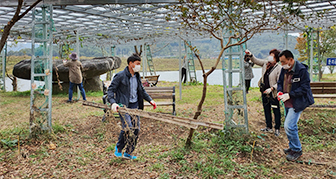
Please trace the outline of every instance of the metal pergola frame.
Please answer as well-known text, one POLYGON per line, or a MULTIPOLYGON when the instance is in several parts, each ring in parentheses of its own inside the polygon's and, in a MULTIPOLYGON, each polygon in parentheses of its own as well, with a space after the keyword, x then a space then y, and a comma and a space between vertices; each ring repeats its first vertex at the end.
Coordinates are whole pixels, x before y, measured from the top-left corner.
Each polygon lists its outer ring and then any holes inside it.
MULTIPOLYGON (((188 40, 202 39, 210 37, 206 34, 202 35, 190 29, 184 28, 177 15, 181 13, 171 7, 179 2, 176 0, 43 0, 45 4, 53 5, 54 41, 63 40, 67 36, 67 40, 71 40, 75 41, 76 35, 74 31, 81 30, 80 36, 84 38, 84 42, 87 42, 106 45, 114 45, 128 43, 139 43, 139 40, 146 39, 147 42, 151 41, 154 42, 163 39, 172 39, 177 40, 181 36, 188 40), (173 20, 166 21, 167 16, 173 20)), ((324 18, 308 17, 304 22, 293 19, 292 26, 288 26, 282 31, 288 31, 293 32, 303 31, 306 27, 319 28, 325 29, 332 25, 336 24, 336 1, 309 1, 306 6, 297 6, 303 14, 309 14, 313 12, 324 12, 324 18)), ((19 36, 25 41, 30 41, 31 33, 32 11, 25 16, 11 29, 11 40, 15 39, 19 36)), ((0 2, 0 27, 4 26, 8 22, 15 12, 17 4, 17 0, 6 0, 0 2)), ((35 0, 25 0, 22 11, 28 8, 35 0)), ((283 4, 280 0, 274 2, 280 8, 283 4)), ((256 12, 250 15, 252 17, 263 12, 256 12)))
MULTIPOLYGON (((51 18, 53 43, 60 41, 71 41, 76 44, 76 51, 79 52, 79 37, 86 43, 108 46, 130 43, 135 45, 147 43, 152 43, 166 39, 177 41, 181 39, 190 40, 209 38, 209 34, 200 33, 184 27, 178 17, 180 12, 169 6, 179 4, 178 0, 45 0, 38 5, 37 9, 41 9, 43 3, 52 7, 52 14, 53 18, 51 18), (168 22, 167 15, 171 19, 168 22)), ((294 8, 299 8, 303 14, 312 14, 317 12, 324 13, 323 18, 313 16, 307 17, 306 21, 300 21, 295 19, 291 19, 292 25, 287 26, 282 30, 288 33, 289 31, 294 32, 302 31, 307 27, 326 29, 331 26, 336 24, 336 1, 319 1, 310 1, 304 6, 294 4, 294 8)), ((16 40, 19 41, 34 42, 34 37, 32 40, 32 33, 35 33, 31 24, 34 21, 32 17, 33 13, 32 10, 12 27, 8 41, 16 40)), ((0 27, 4 27, 13 16, 15 12, 17 4, 17 0, 5 0, 0 2, 0 27)), ((21 11, 25 10, 36 0, 25 0, 24 5, 21 11)), ((281 1, 274 1, 273 8, 281 7, 285 4, 281 1)), ((263 12, 255 12, 250 14, 251 18, 263 12)), ((48 120, 49 126, 51 129, 51 113, 48 120)), ((179 66, 181 67, 181 49, 180 50, 179 66)), ((181 97, 181 79, 180 81, 180 99, 181 97)), ((232 83, 232 79, 229 79, 229 84, 232 83)), ((181 47, 181 40, 178 45, 181 47)), ((225 88, 223 93, 226 94, 225 88)), ((49 107, 51 112, 51 104, 49 107)), ((52 61, 51 56, 49 61, 52 61)), ((229 71, 232 70, 229 66, 229 71)), ((267 1, 265 5, 267 7, 267 1)))

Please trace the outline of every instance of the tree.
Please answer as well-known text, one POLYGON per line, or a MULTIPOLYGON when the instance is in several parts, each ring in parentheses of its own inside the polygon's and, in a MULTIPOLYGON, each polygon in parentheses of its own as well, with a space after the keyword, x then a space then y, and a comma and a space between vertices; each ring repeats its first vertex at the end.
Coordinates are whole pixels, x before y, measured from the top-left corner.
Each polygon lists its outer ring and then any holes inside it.
MULTIPOLYGON (((319 59, 322 63, 319 64, 319 77, 322 78, 323 73, 322 69, 322 65, 327 63, 326 62, 327 57, 333 57, 335 56, 336 42, 336 30, 334 25, 327 30, 320 32, 319 44, 320 48, 320 55, 321 59, 319 59)), ((306 33, 301 33, 299 37, 297 37, 297 43, 295 47, 299 52, 300 56, 297 60, 302 61, 308 60, 308 54, 311 52, 307 51, 308 49, 307 44, 306 33)), ((330 70, 332 74, 335 66, 327 66, 330 70)), ((317 43, 316 39, 314 42, 317 43)))
POLYGON ((299 51, 299 54, 298 61, 302 62, 307 60, 308 59, 307 48, 307 44, 306 46, 307 41, 305 37, 303 37, 303 33, 300 33, 300 36, 296 38, 297 42, 296 47, 295 45, 295 49, 299 51))
MULTIPOLYGON (((12 19, 7 23, 2 30, 2 36, 0 40, 0 52, 1 52, 6 43, 7 40, 11 29, 15 24, 17 22, 22 18, 34 7, 40 2, 43 0, 38 0, 34 3, 27 9, 21 14, 20 14, 23 3, 23 0, 18 0, 18 5, 15 14, 14 14, 12 19)), ((16 77, 9 75, 6 70, 6 75, 12 80, 13 90, 14 91, 18 90, 17 89, 17 81, 16 77)))
MULTIPOLYGON (((283 1, 283 5, 275 1, 264 1, 266 0, 257 1, 215 0, 180 0, 180 4, 176 5, 173 9, 179 9, 178 13, 171 15, 170 14, 166 17, 167 21, 181 19, 186 29, 191 29, 201 34, 208 34, 220 41, 221 49, 216 61, 211 69, 207 72, 205 72, 202 62, 198 54, 199 52, 196 47, 191 47, 199 61, 203 72, 203 90, 201 98, 193 118, 196 119, 201 115, 203 104, 206 96, 207 86, 207 77, 216 69, 225 50, 231 47, 243 44, 250 39, 256 34, 268 30, 276 30, 282 26, 287 25, 292 25, 291 21, 305 18, 298 7, 301 5, 305 5, 305 1, 299 0, 295 0, 283 1), (226 37, 223 36, 225 32, 226 37)), ((187 147, 191 145, 191 140, 195 129, 191 129, 186 143, 187 147)))
MULTIPOLYGON (((335 57, 336 47, 336 26, 332 26, 329 30, 321 32, 320 41, 320 49, 321 57, 324 63, 326 63, 326 58, 329 57, 335 57)), ((328 66, 328 69, 329 67, 331 73, 333 73, 334 67, 335 66, 328 66)), ((322 74, 321 75, 322 77, 322 74)))
POLYGON ((43 0, 36 0, 36 2, 31 5, 26 11, 21 14, 20 14, 23 3, 23 0, 18 0, 18 5, 15 14, 14 13, 13 17, 4 27, 2 36, 0 40, 0 50, 1 52, 8 38, 8 36, 10 33, 11 28, 15 25, 15 23, 19 21, 22 18, 33 8, 40 2, 43 0))

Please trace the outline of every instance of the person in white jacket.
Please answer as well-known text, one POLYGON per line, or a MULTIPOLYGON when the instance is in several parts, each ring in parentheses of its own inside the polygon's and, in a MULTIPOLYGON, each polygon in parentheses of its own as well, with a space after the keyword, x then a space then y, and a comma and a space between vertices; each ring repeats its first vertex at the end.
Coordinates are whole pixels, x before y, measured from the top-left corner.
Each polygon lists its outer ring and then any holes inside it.
POLYGON ((269 52, 269 56, 265 59, 259 59, 254 56, 249 50, 246 50, 245 53, 250 56, 253 63, 262 67, 262 75, 260 80, 258 84, 260 88, 262 95, 262 101, 263 105, 266 124, 266 128, 262 128, 261 131, 268 132, 273 132, 272 125, 272 115, 271 110, 272 108, 275 118, 275 136, 279 136, 280 134, 281 117, 279 101, 277 99, 277 83, 282 67, 279 63, 278 65, 280 50, 274 49, 269 52))

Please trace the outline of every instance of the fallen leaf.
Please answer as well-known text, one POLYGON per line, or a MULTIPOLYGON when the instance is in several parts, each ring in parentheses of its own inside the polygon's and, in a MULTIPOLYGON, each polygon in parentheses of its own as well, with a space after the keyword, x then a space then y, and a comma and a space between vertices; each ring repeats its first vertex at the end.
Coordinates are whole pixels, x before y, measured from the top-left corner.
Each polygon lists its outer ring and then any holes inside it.
POLYGON ((55 150, 56 149, 56 145, 53 143, 51 141, 49 145, 47 145, 50 151, 51 150, 55 150))

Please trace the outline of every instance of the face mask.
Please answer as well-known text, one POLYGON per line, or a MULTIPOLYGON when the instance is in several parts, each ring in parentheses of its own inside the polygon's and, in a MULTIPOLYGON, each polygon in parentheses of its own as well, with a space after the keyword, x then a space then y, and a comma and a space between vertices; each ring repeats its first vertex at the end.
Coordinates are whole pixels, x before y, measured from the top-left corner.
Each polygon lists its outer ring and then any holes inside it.
POLYGON ((267 61, 271 63, 275 61, 274 60, 273 56, 268 56, 267 59, 267 61))
POLYGON ((286 64, 282 66, 284 70, 285 69, 288 70, 291 66, 287 64, 286 64))
POLYGON ((141 67, 141 65, 136 65, 134 66, 136 67, 132 68, 134 72, 139 72, 141 67))

